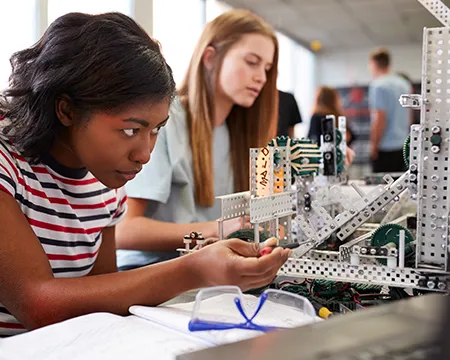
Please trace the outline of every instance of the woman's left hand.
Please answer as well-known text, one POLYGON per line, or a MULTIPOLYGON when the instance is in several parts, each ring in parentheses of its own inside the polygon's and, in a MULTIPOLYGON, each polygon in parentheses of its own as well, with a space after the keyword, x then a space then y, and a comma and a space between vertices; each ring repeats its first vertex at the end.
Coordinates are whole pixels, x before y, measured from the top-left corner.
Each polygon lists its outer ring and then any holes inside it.
POLYGON ((352 163, 355 157, 355 151, 349 147, 347 147, 346 150, 346 159, 345 161, 346 167, 349 167, 352 163))

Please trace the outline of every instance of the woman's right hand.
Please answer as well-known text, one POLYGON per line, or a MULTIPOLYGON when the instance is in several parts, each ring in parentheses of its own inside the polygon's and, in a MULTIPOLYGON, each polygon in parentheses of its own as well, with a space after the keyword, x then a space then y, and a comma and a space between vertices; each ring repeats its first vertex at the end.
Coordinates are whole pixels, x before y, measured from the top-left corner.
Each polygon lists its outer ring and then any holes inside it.
MULTIPOLYGON (((257 243, 248 243, 238 239, 232 239, 228 240, 222 240, 205 247, 200 250, 186 256, 186 260, 189 261, 189 269, 194 272, 194 275, 200 277, 201 283, 206 286, 229 285, 237 285, 243 290, 261 287, 270 283, 276 276, 279 269, 287 260, 291 252, 289 249, 275 248, 269 255, 260 256, 261 245, 257 243)), ((276 239, 271 239, 269 242, 263 243, 263 246, 271 246, 276 245, 276 239)))

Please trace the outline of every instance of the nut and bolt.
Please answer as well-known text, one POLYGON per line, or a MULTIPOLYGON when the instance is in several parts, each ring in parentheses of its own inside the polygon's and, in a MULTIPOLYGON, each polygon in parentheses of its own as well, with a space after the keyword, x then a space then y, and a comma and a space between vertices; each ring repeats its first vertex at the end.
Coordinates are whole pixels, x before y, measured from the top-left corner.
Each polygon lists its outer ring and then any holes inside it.
POLYGON ((434 134, 439 134, 441 131, 441 127, 439 126, 434 126, 431 128, 431 132, 434 134))
POLYGON ((441 132, 441 128, 438 126, 433 126, 431 130, 433 134, 437 134, 441 132))
POLYGON ((440 147, 435 145, 434 144, 431 148, 431 153, 432 151, 435 155, 436 154, 440 152, 440 147))

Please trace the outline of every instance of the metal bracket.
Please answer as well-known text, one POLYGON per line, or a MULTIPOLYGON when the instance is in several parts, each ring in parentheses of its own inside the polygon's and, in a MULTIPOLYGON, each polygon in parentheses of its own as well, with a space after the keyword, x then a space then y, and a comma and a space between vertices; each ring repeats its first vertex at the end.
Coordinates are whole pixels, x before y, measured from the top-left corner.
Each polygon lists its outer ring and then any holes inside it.
POLYGON ((433 16, 445 26, 450 26, 449 18, 450 14, 450 10, 442 1, 438 0, 418 0, 433 16))
POLYGON ((409 94, 407 95, 405 94, 400 97, 399 101, 402 107, 416 109, 420 110, 422 103, 422 97, 421 95, 413 94, 409 94))

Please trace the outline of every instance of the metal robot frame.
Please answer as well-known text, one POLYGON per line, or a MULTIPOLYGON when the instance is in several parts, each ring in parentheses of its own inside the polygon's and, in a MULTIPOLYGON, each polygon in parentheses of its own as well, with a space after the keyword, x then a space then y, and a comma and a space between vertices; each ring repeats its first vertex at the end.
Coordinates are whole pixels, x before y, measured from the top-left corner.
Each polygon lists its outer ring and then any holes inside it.
MULTIPOLYGON (((423 36, 422 95, 403 95, 400 100, 402 106, 421 110, 421 124, 411 126, 409 155, 410 161, 409 169, 395 181, 389 175, 385 176, 386 185, 380 185, 366 195, 356 185, 352 185, 361 197, 356 203, 351 203, 342 194, 337 185, 328 189, 326 199, 311 201, 311 210, 321 221, 320 229, 312 226, 310 213, 292 207, 293 202, 298 204, 305 199, 296 199, 300 188, 291 186, 290 147, 250 149, 250 191, 218 197, 222 200, 222 215, 218 222, 220 238, 224 238, 222 222, 232 218, 249 215, 255 232, 255 241, 259 241, 259 231, 261 223, 277 237, 280 226, 290 230, 284 234, 283 241, 293 242, 292 223, 296 224, 304 235, 293 255, 281 269, 279 275, 304 278, 316 278, 447 292, 450 275, 448 267, 450 192, 449 153, 450 129, 450 35, 449 19, 450 11, 440 0, 419 0, 445 27, 424 29, 423 36), (416 258, 414 267, 406 267, 404 261, 405 232, 400 230, 399 248, 389 248, 377 249, 377 254, 365 253, 361 250, 368 244, 372 231, 341 245, 338 252, 316 249, 333 233, 342 241, 355 232, 375 214, 392 202, 399 199, 406 190, 410 191, 410 196, 417 201, 416 258), (345 210, 336 216, 331 216, 324 206, 326 202, 338 204, 345 210), (274 159, 275 151, 279 159, 277 164, 283 168, 282 179, 275 177, 274 159), (385 259, 388 265, 382 265, 378 259, 385 259), (274 185, 281 180, 282 187, 274 185)), ((340 183, 328 177, 324 187, 340 183)), ((315 182, 302 179, 303 185, 314 187, 315 182)), ((394 223, 405 221, 405 217, 400 217, 394 223)), ((322 162, 322 174, 324 170, 325 156, 322 162)))

